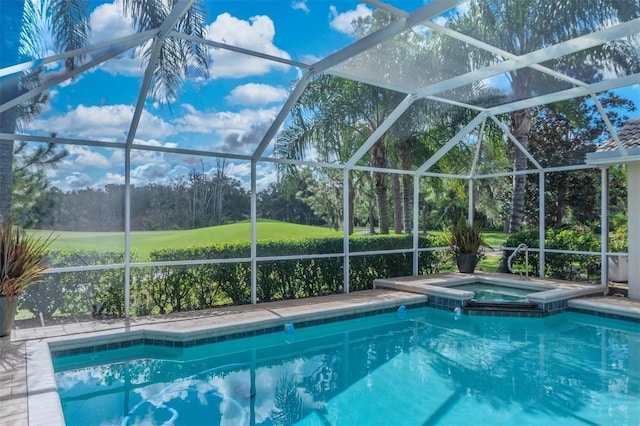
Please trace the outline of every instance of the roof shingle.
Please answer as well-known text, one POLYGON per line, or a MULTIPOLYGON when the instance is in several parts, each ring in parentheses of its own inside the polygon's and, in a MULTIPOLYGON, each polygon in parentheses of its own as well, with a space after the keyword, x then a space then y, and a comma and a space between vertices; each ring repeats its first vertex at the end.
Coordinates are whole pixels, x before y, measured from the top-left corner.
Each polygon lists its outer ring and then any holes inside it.
MULTIPOLYGON (((623 147, 627 149, 640 148, 640 118, 636 118, 628 121, 625 124, 617 133, 619 140, 623 147)), ((611 138, 597 148, 596 152, 601 152, 617 150, 618 146, 613 138, 611 138)))

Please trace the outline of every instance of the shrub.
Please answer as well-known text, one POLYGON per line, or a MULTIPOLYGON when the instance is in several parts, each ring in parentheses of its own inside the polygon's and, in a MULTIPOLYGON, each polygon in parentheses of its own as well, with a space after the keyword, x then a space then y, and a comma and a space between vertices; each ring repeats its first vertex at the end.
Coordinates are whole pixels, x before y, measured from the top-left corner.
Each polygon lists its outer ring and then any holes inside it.
MULTIPOLYGON (((131 314, 138 315, 210 308, 222 305, 251 303, 251 263, 242 261, 230 263, 132 267, 131 272, 131 314)), ((336 253, 335 257, 312 257, 258 262, 257 279, 257 297, 259 302, 335 294, 343 291, 344 272, 343 239, 339 237, 286 241, 260 241, 257 248, 261 257, 295 253, 299 255, 329 254, 336 253)), ((122 316, 124 312, 124 268, 78 271, 46 274, 44 283, 31 289, 23 295, 21 308, 50 317, 54 315, 97 315, 122 316)), ((351 256, 350 266, 351 292, 371 288, 374 278, 412 274, 412 252, 351 256)), ((244 242, 173 249, 160 249, 150 253, 153 262, 210 259, 250 258, 250 244, 244 242)), ((50 251, 48 255, 51 266, 92 265, 123 263, 124 253, 96 252, 50 251)), ((359 252, 412 248, 412 237, 408 235, 397 236, 380 235, 364 237, 353 237, 350 241, 350 251, 359 252)), ((419 273, 428 273, 437 271, 441 262, 441 253, 421 252, 419 258, 419 273)), ((420 237, 420 247, 443 246, 443 241, 432 237, 420 237)))
MULTIPOLYGON (((547 276, 562 279, 577 279, 580 271, 586 271, 587 275, 594 275, 600 266, 600 261, 598 256, 565 253, 545 253, 545 272, 547 276)), ((557 230, 550 229, 545 234, 545 247, 551 249, 577 251, 590 251, 595 252, 600 250, 600 242, 597 235, 583 230, 573 230, 569 229, 557 230)), ((523 229, 509 235, 505 243, 506 246, 515 247, 522 243, 526 244, 530 248, 540 248, 538 229, 523 229)), ((539 253, 529 251, 529 274, 534 275, 539 275, 539 253)), ((520 254, 514 258, 514 269, 524 270, 524 256, 520 254)), ((514 250, 504 250, 503 255, 503 260, 512 254, 514 250)))

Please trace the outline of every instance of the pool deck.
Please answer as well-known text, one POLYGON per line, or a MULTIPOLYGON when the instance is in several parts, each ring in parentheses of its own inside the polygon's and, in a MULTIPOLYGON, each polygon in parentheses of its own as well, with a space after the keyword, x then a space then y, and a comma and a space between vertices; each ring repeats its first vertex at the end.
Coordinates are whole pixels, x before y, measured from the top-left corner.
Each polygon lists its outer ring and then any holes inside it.
MULTIPOLYGON (((427 299, 426 295, 394 290, 376 289, 347 294, 238 306, 222 307, 218 309, 114 320, 96 320, 87 322, 14 330, 11 337, 0 338, 0 424, 4 426, 21 425, 51 425, 64 424, 58 403, 51 402, 57 398, 55 384, 40 368, 43 364, 52 371, 48 350, 40 350, 50 342, 59 342, 78 339, 88 342, 100 342, 124 333, 152 333, 149 335, 178 338, 206 333, 207 335, 269 328, 279 324, 304 320, 321 321, 329 317, 356 315, 402 305, 423 304, 427 299)), ((571 300, 570 308, 583 312, 619 316, 640 320, 640 300, 608 296, 593 296, 571 300)))

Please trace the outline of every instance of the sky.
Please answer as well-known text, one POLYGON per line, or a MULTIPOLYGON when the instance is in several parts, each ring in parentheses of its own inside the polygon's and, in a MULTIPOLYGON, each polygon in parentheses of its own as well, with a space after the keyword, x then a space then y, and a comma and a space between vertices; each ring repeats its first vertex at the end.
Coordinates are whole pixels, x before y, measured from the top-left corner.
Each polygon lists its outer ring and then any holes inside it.
MULTIPOLYGON (((304 73, 304 69, 212 48, 207 51, 210 66, 208 79, 187 80, 183 91, 170 106, 160 105, 148 97, 135 138, 136 144, 170 147, 250 155, 282 107, 295 83, 304 73)), ((372 14, 373 7, 349 0, 235 0, 231 1, 206 1, 206 38, 304 63, 311 64, 355 41, 351 21, 372 14)), ((27 134, 96 140, 119 143, 126 141, 144 71, 138 49, 134 49, 49 90, 43 113, 30 121, 23 131, 27 134)), ((64 145, 69 154, 57 168, 48 172, 52 184, 63 191, 125 183, 124 150, 84 146, 64 145)), ((131 182, 138 186, 150 183, 163 183, 186 176, 191 170, 215 174, 217 159, 148 151, 133 150, 131 160, 131 182)), ((108 1, 91 1, 91 41, 97 43, 134 33, 131 19, 123 15, 121 0, 108 1)), ((251 171, 249 161, 226 160, 226 174, 247 184, 251 171)), ((258 190, 264 189, 277 178, 272 163, 259 162, 257 179, 258 190)), ((422 0, 397 0, 389 3, 410 13, 424 4, 422 0)), ((640 101, 640 89, 638 84, 624 92, 626 96, 640 101)), ((49 64, 46 71, 54 72, 60 69, 60 64, 49 64)), ((434 19, 436 23, 445 24, 445 16, 434 19)))

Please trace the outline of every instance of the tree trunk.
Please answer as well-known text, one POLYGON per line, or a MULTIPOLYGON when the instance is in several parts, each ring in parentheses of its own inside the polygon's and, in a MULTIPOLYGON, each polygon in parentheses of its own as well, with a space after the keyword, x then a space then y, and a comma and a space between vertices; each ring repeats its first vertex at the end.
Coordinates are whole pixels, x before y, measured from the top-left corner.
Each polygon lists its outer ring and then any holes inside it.
MULTIPOLYGON (((513 176, 513 190, 511 208, 511 214, 508 232, 513 233, 521 230, 524 214, 526 175, 524 174, 513 176)), ((523 148, 527 150, 529 143, 529 135, 531 123, 530 108, 511 113, 511 133, 520 143, 523 148)), ((516 147, 514 158, 514 171, 516 172, 527 169, 527 159, 524 153, 516 147)), ((505 252, 498 267, 498 272, 509 273, 507 262, 510 252, 505 252)))
MULTIPOLYGON (((8 67, 19 63, 20 37, 24 7, 24 1, 12 2, 11 6, 3 7, 0 16, 0 40, 2 40, 2 55, 0 55, 0 68, 8 67)), ((11 217, 13 185, 13 158, 14 140, 0 140, 0 222, 11 217)), ((19 74, 14 74, 4 78, 0 85, 0 105, 19 96, 19 74)), ((15 107, 0 113, 0 132, 14 134, 16 129, 17 110, 15 107)))
POLYGON ((412 207, 412 179, 410 175, 403 175, 402 178, 403 207, 403 215, 404 229, 406 233, 412 233, 412 216, 413 212, 412 207))
POLYGON ((369 234, 373 235, 374 234, 376 233, 376 213, 373 207, 375 203, 374 197, 372 195, 369 200, 369 234))
MULTIPOLYGON (((509 233, 517 232, 521 229, 524 215, 526 174, 522 174, 513 176, 513 189, 511 215, 509 226, 509 233)), ((527 149, 529 144, 529 135, 531 123, 530 109, 525 109, 511 113, 511 131, 513 135, 520 143, 524 149, 527 149)), ((516 148, 514 159, 514 172, 522 171, 527 169, 527 158, 523 152, 516 148)))
POLYGON ((389 216, 387 204, 387 175, 379 172, 374 172, 375 190, 377 199, 379 222, 379 234, 389 234, 389 216))
MULTIPOLYGON (((13 175, 13 158, 14 140, 0 140, 0 223, 10 218, 12 209, 13 175)), ((16 126, 16 108, 12 108, 8 110, 0 113, 0 132, 5 133, 14 134, 16 126)), ((1 104, 5 102, 5 92, 3 89, 0 93, 1 104)))
MULTIPOLYGON (((389 234, 389 219, 387 203, 387 182, 388 178, 386 173, 377 172, 373 172, 375 191, 377 199, 379 218, 379 230, 380 234, 389 234)), ((373 167, 386 167, 386 154, 384 137, 373 145, 372 150, 372 163, 373 167)))
POLYGON ((395 172, 392 176, 392 182, 394 221, 394 230, 395 234, 403 234, 403 225, 402 221, 403 217, 402 204, 402 200, 400 188, 400 176, 395 172))

